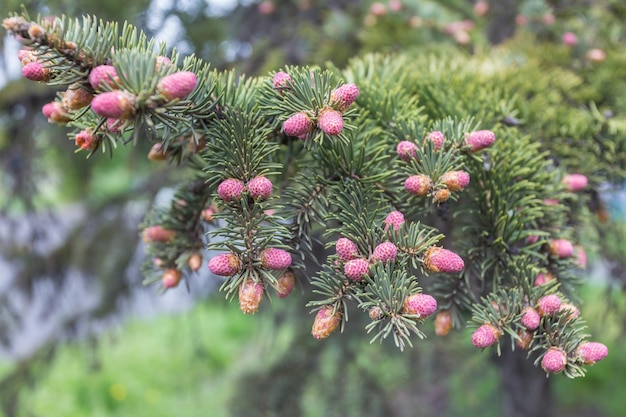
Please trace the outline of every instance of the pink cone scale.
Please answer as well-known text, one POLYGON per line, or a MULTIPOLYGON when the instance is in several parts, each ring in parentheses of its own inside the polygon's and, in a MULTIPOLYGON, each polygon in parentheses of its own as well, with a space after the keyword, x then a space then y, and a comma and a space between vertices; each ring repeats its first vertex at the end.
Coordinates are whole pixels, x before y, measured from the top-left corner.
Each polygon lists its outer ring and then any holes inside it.
POLYGON ((158 242, 165 243, 171 241, 175 237, 176 233, 174 230, 167 229, 160 225, 155 225, 145 228, 142 232, 142 240, 146 243, 158 242))
POLYGON ((461 191, 466 188, 470 181, 470 176, 468 172, 462 171, 450 171, 445 173, 440 177, 439 181, 445 184, 449 191, 455 192, 457 191, 461 191))
POLYGON ((341 322, 341 316, 339 312, 334 311, 333 307, 327 306, 319 310, 316 315, 312 328, 312 336, 316 339, 322 339, 326 338, 335 331, 341 322))
POLYGON ((313 129, 313 123, 309 117, 305 112, 300 112, 291 116, 284 122, 283 126, 283 130, 286 135, 300 137, 305 135, 313 129))
POLYGON ((251 280, 247 280, 239 286, 239 303, 241 311, 245 314, 253 314, 257 312, 262 298, 264 289, 262 283, 251 280))
POLYGON ((416 157, 417 146, 414 142, 408 141, 400 141, 396 146, 396 151, 399 157, 403 160, 407 161, 411 159, 416 157))
POLYGON ((564 184, 568 191, 572 192, 576 192, 580 191, 584 189, 588 186, 588 179, 585 175, 581 174, 568 174, 562 179, 562 183, 564 184))
POLYGON ((541 297, 538 301, 538 313, 542 316, 550 315, 560 310, 562 302, 559 296, 555 294, 550 294, 552 295, 548 295, 541 297))
POLYGON ((113 91, 111 92, 106 92, 96 95, 91 102, 91 109, 100 116, 118 119, 128 119, 134 112, 135 97, 130 93, 122 91, 113 91))
POLYGON ((94 90, 101 90, 104 85, 108 85, 112 88, 117 88, 114 82, 119 82, 116 70, 112 65, 101 65, 93 68, 89 74, 88 79, 91 86, 94 90))
POLYGON ((385 225, 385 231, 386 229, 391 226, 396 232, 400 229, 401 225, 405 223, 405 219, 403 214, 399 211, 393 211, 387 215, 384 221, 385 225))
POLYGON ((565 239, 555 239, 550 242, 548 250, 549 253, 559 258, 565 258, 569 257, 573 255, 574 250, 573 246, 571 242, 565 239))
POLYGON ((197 79, 196 74, 190 71, 180 71, 163 77, 157 84, 156 91, 163 96, 169 101, 176 99, 180 99, 181 100, 187 97, 196 87, 198 82, 197 79))
POLYGON ((420 196, 422 197, 427 195, 430 191, 432 185, 432 181, 430 177, 426 175, 420 174, 418 175, 414 175, 409 177, 405 180, 404 185, 406 191, 413 195, 420 196))
POLYGON ((289 81, 290 83, 292 79, 291 79, 290 75, 282 71, 279 71, 274 75, 273 80, 273 87, 276 89, 288 87, 289 81))
POLYGON ((427 294, 419 293, 410 296, 405 299, 403 303, 403 307, 402 311, 406 314, 418 315, 421 318, 425 318, 430 316, 436 311, 437 307, 437 302, 435 298, 427 294))
POLYGON ((246 188, 242 181, 235 179, 231 178, 223 181, 219 184, 217 191, 218 195, 223 201, 228 202, 240 199, 246 188))
POLYGON ((348 261, 358 257, 359 253, 356 243, 347 238, 342 237, 337 240, 335 247, 337 255, 341 261, 348 261))
POLYGON ((320 129, 325 133, 332 136, 337 135, 343 130, 344 122, 341 113, 335 110, 327 108, 320 112, 317 122, 320 129))
POLYGON ((341 86, 334 90, 331 94, 331 101, 336 104, 338 111, 344 111, 355 101, 359 94, 359 90, 357 86, 353 83, 349 83, 341 86))
POLYGON ((241 268, 241 262, 238 256, 233 253, 223 253, 225 254, 220 254, 210 259, 208 265, 210 271, 214 274, 220 276, 232 276, 239 272, 241 268))
POLYGON ((473 333, 471 337, 471 342, 474 347, 482 349, 493 345, 497 343, 502 333, 494 326, 492 324, 486 323, 477 328, 473 333))
POLYGON ((376 246, 373 252, 372 258, 376 261, 380 261, 384 263, 388 262, 392 262, 396 259, 397 253, 397 249, 396 245, 391 242, 383 242, 376 246))
POLYGON ((439 150, 442 148, 445 141, 445 137, 443 133, 439 131, 432 131, 426 136, 426 140, 429 140, 433 142, 434 148, 435 150, 439 150))
POLYGON ((536 278, 534 284, 534 286, 538 286, 543 285, 555 279, 555 278, 551 273, 547 272, 545 273, 539 273, 536 278))
POLYGON ((272 193, 273 185, 270 180, 263 176, 259 176, 250 180, 248 184, 248 190, 251 197, 255 200, 264 200, 270 197, 272 193))
POLYGON ((608 354, 608 350, 607 346, 601 343, 597 342, 584 342, 579 345, 576 351, 577 356, 586 364, 592 364, 597 362, 605 358, 608 354))
POLYGON ((484 149, 492 145, 495 141, 495 135, 492 131, 488 130, 478 130, 480 131, 475 131, 468 134, 465 139, 465 145, 469 147, 470 152, 476 152, 480 150, 484 149))
POLYGON ((567 356, 565 352, 561 349, 556 347, 551 347, 546 352, 542 358, 541 365, 544 370, 549 373, 559 373, 563 371, 567 363, 567 356))
POLYGON ((434 272, 454 273, 462 271, 464 268, 464 261, 459 255, 449 250, 434 246, 431 246, 426 252, 424 259, 424 265, 427 270, 434 272))
POLYGON ((28 63, 22 67, 22 75, 27 79, 32 81, 43 82, 50 80, 50 70, 41 63, 37 61, 28 63))
POLYGON ((262 250, 259 256, 262 265, 266 268, 272 270, 279 270, 288 268, 292 262, 292 258, 290 254, 286 251, 282 249, 274 248, 267 248, 262 250))
POLYGON ((347 261, 344 267, 344 272, 346 276, 350 279, 354 281, 359 281, 363 279, 363 276, 368 274, 369 270, 369 263, 366 259, 358 258, 347 261))
POLYGON ((535 330, 539 327, 541 319, 540 315, 534 308, 530 307, 526 307, 522 312, 521 323, 526 329, 531 330, 535 330))

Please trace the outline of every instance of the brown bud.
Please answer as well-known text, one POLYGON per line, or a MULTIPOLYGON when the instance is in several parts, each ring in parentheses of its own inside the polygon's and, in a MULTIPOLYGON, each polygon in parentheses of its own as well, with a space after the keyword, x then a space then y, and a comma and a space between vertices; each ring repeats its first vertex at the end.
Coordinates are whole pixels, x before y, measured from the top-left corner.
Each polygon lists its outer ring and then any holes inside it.
POLYGON ((165 288, 172 288, 178 286, 181 279, 182 275, 181 271, 176 269, 166 269, 162 276, 162 283, 165 288))
POLYGON ((66 91, 63 95, 62 103, 65 108, 72 110, 76 110, 84 107, 90 104, 94 96, 89 92, 81 87, 79 83, 75 83, 70 85, 66 91))
POLYGON ((315 339, 322 339, 327 337, 335 331, 341 322, 341 316, 340 312, 335 310, 332 306, 325 306, 317 312, 312 328, 312 334, 315 339))
POLYGON ((447 310, 441 310, 435 317, 435 333, 439 336, 444 336, 448 334, 451 330, 453 326, 452 318, 450 312, 447 310))
POLYGON ((152 161, 163 161, 167 159, 167 152, 163 149, 163 145, 161 143, 157 143, 153 145, 148 154, 148 159, 152 161))
POLYGON ((449 199, 450 195, 450 191, 446 188, 441 188, 443 189, 436 190, 433 195, 433 198, 435 202, 440 204, 445 202, 449 199))
POLYGON ((202 265, 203 258, 201 257, 203 256, 198 253, 194 253, 189 257, 188 262, 188 264, 189 268, 193 271, 198 271, 202 265))

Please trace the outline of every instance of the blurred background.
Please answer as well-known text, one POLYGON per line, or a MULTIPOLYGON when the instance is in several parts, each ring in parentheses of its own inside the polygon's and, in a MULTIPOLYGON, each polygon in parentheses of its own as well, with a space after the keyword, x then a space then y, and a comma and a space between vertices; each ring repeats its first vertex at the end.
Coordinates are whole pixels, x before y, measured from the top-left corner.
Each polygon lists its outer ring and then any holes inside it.
MULTIPOLYGON (((522 417, 503 402, 502 384, 506 374, 499 371, 496 358, 474 350, 465 331, 438 338, 430 326, 429 339, 401 353, 392 345, 370 344, 355 315, 345 333, 319 343, 310 336, 311 317, 300 294, 264 306, 254 317, 244 316, 216 290, 220 283, 205 270, 191 281, 189 291, 182 286, 163 295, 141 284, 140 266, 145 256, 137 228, 151 205, 165 199, 184 171, 147 160, 148 144, 116 150, 115 159, 99 153, 89 160, 76 153, 65 129, 46 122, 40 107, 54 98, 54 89, 22 79, 17 54, 20 44, 5 35, 0 46, 0 416, 278 416, 494 416, 522 417)), ((611 105, 611 117, 626 117, 626 5, 623 0, 581 1, 506 0, 482 1, 452 0, 393 0, 378 2, 343 0, 248 0, 59 0, 37 1, 5 0, 0 7, 3 18, 24 6, 32 16, 93 14, 104 20, 128 21, 185 55, 195 53, 220 69, 233 68, 248 75, 264 75, 287 64, 333 64, 343 68, 352 56, 374 51, 389 53, 414 49, 448 48, 466 54, 488 53, 492 48, 508 48, 547 65, 563 65, 578 73, 596 101, 611 105), (565 43, 573 49, 562 64, 553 51, 565 43)), ((623 417, 626 407, 626 347, 626 224, 624 188, 608 188, 599 194, 600 242, 588 251, 587 283, 582 288, 582 311, 595 338, 609 346, 609 357, 590 368, 585 379, 550 378, 551 416, 623 417)))

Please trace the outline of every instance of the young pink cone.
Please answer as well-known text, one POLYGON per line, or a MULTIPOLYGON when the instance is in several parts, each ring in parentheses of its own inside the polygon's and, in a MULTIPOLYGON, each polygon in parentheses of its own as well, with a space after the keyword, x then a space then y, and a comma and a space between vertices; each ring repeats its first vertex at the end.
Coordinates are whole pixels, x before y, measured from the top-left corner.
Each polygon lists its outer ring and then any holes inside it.
POLYGON ((135 97, 128 92, 116 90, 118 91, 104 92, 96 95, 91 102, 91 109, 98 115, 109 118, 122 119, 127 119, 134 114, 135 97))
POLYGON ((559 311, 562 313, 567 314, 566 320, 568 320, 568 321, 573 319, 578 318, 580 313, 578 308, 574 305, 570 303, 564 303, 560 305, 559 311))
POLYGON ((248 190, 251 197, 255 200, 264 200, 270 197, 272 193, 273 186, 270 180, 263 176, 258 176, 249 181, 248 186, 248 190))
POLYGON ((583 246, 579 245, 575 245, 574 248, 575 263, 579 268, 584 269, 587 267, 587 256, 583 246))
POLYGON ((162 279, 162 283, 165 288, 173 288, 179 285, 182 275, 182 271, 175 269, 167 269, 163 272, 162 279))
MULTIPOLYGON (((30 61, 28 62, 32 62, 37 59, 36 58, 36 57, 32 50, 28 49, 21 49, 17 51, 17 56, 20 61, 21 62, 25 60, 25 59, 30 61)), ((25 66, 25 63, 21 64, 25 66)))
POLYGON ((574 46, 577 42, 578 41, 577 37, 574 33, 570 32, 565 32, 562 36, 562 41, 564 45, 569 46, 574 46))
POLYGON ((334 311, 334 308, 330 306, 325 306, 317 312, 312 328, 312 334, 315 339, 322 339, 326 338, 335 331, 341 322, 341 315, 338 311, 334 311))
POLYGON ((172 62, 171 61, 168 57, 164 56, 157 56, 156 59, 155 70, 158 71, 163 68, 168 68, 172 66, 172 62))
POLYGON ((34 81, 41 82, 45 82, 49 80, 51 76, 51 72, 49 68, 44 67, 44 65, 38 61, 34 61, 26 64, 22 68, 22 75, 27 79, 34 81))
POLYGON ((480 131, 475 131, 468 134, 465 139, 465 145, 469 147, 470 152, 476 152, 490 146, 494 143, 495 139, 495 135, 492 131, 488 130, 478 130, 480 131))
POLYGON ((552 295, 548 295, 541 297, 538 301, 538 305, 537 312, 542 316, 550 315, 560 310, 562 302, 559 296, 555 294, 550 294, 552 295))
POLYGON ((435 298, 428 294, 418 293, 419 294, 414 294, 408 297, 404 300, 403 305, 402 312, 406 314, 417 315, 421 318, 425 318, 430 316, 436 311, 437 307, 437 302, 435 298))
POLYGON ((346 276, 350 279, 354 281, 359 281, 363 279, 363 276, 368 274, 369 270, 369 263, 366 259, 358 258, 347 261, 344 267, 344 272, 346 276))
POLYGON ((441 204, 445 202, 449 199, 450 195, 450 191, 446 186, 445 188, 441 188, 436 190, 433 194, 433 201, 439 204, 441 204))
POLYGON ((398 155, 401 159, 408 162, 411 158, 415 158, 416 156, 417 145, 413 142, 407 140, 399 142, 396 146, 396 151, 398 155))
POLYGON ((576 355, 586 364, 593 364, 605 358, 608 354, 608 350, 607 346, 601 343, 597 342, 584 342, 579 345, 576 351, 576 355))
POLYGON ((79 147, 80 149, 85 150, 90 150, 96 148, 97 142, 93 135, 91 129, 87 129, 79 132, 75 137, 75 145, 79 147))
POLYGON ((477 328, 473 333, 471 337, 472 346, 482 349, 493 345, 497 343, 502 333, 494 326, 492 324, 486 323, 477 328))
POLYGON ((210 259, 208 265, 210 271, 214 274, 220 276, 224 276, 229 277, 234 275, 240 271, 241 267, 241 262, 238 256, 233 253, 223 253, 225 254, 220 254, 210 259))
POLYGON ((385 225, 385 231, 386 229, 391 226, 396 232, 400 229, 401 225, 405 223, 405 219, 403 214, 399 211, 393 211, 387 215, 384 221, 385 225))
POLYGON ((263 296, 263 286, 261 282, 255 282, 252 280, 248 279, 239 286, 239 303, 241 311, 245 314, 253 314, 257 312, 263 296))
POLYGON ((373 252, 372 258, 376 261, 380 261, 384 263, 391 262, 395 260, 397 255, 397 249, 396 245, 390 242, 383 242, 376 246, 373 252))
POLYGON ((445 184, 449 191, 455 192, 457 191, 461 191, 466 188, 470 181, 470 176, 468 172, 462 171, 450 171, 445 173, 440 177, 439 181, 444 184, 445 184))
POLYGON ((358 250, 356 243, 347 238, 342 237, 337 240, 335 247, 338 258, 343 261, 347 261, 351 260, 355 258, 359 255, 358 250))
POLYGON ((277 294, 279 298, 285 298, 291 293, 295 286, 295 275, 291 270, 286 270, 277 281, 276 286, 277 294))
POLYGON ((166 76, 159 80, 156 89, 157 93, 158 93, 165 97, 167 101, 171 101, 175 99, 179 99, 181 100, 187 97, 196 87, 198 82, 197 79, 196 74, 190 71, 181 71, 166 76))
POLYGON ((279 270, 287 268, 291 265, 292 261, 291 255, 286 251, 282 249, 274 248, 267 248, 262 250, 259 256, 262 265, 266 268, 272 270, 279 270))
POLYGON ((571 242, 565 239, 555 239, 550 242, 548 250, 549 253, 559 258, 566 258, 572 256, 574 250, 573 246, 571 242))
POLYGON ((359 90, 357 86, 353 83, 349 83, 341 86, 334 90, 331 94, 331 102, 334 103, 339 111, 344 111, 355 101, 359 94, 359 90))
POLYGON ((567 356, 565 352, 561 349, 556 347, 551 347, 546 352, 542 358, 541 365, 544 370, 549 373, 559 373, 563 371, 567 363, 567 356))
POLYGON ((435 150, 439 150, 442 148, 445 141, 445 137, 443 133, 439 131, 432 131, 427 135, 425 139, 433 142, 434 148, 435 150))
POLYGON ((317 123, 320 129, 325 133, 329 135, 338 135, 342 131, 344 124, 343 119, 341 113, 335 110, 327 108, 320 112, 317 123))
POLYGON ((544 273, 539 273, 536 278, 534 284, 534 286, 538 286, 543 285, 555 279, 554 275, 548 272, 544 273))
POLYGON ((526 329, 531 330, 536 330, 540 324, 541 318, 537 310, 531 307, 525 307, 522 313, 521 323, 526 329))
POLYGON ((219 196, 223 201, 228 202, 240 199, 246 188, 242 181, 235 179, 231 178, 225 180, 220 183, 218 187, 217 192, 219 196))
POLYGON ((289 83, 293 79, 291 79, 290 75, 282 71, 279 71, 274 75, 273 80, 273 87, 276 89, 281 89, 288 88, 289 84, 289 83))
POLYGON ((174 230, 167 229, 162 226, 158 225, 146 227, 142 232, 142 240, 146 243, 151 243, 156 242, 165 243, 171 241, 175 237, 176 233, 174 230))
POLYGON ((432 181, 430 177, 426 175, 420 174, 418 175, 414 175, 407 178, 404 183, 404 187, 410 194, 419 196, 424 197, 429 193, 432 186, 432 181))
POLYGON ((313 123, 309 117, 305 112, 300 112, 291 116, 284 122, 283 126, 283 130, 286 135, 299 137, 304 136, 308 133, 313 129, 313 123))
POLYGON ((49 122, 56 123, 66 123, 70 121, 71 117, 70 115, 60 102, 54 101, 44 105, 42 108, 42 113, 47 117, 49 122))
POLYGON ((585 175, 581 174, 568 174, 562 179, 562 183, 564 184, 568 191, 572 192, 576 192, 580 191, 584 189, 588 186, 588 179, 585 175))
POLYGON ((424 259, 424 265, 427 270, 434 272, 454 273, 462 271, 464 268, 464 261, 459 255, 449 250, 434 246, 431 246, 426 252, 424 259))
POLYGON ((111 65, 101 65, 93 68, 89 74, 88 79, 90 84, 94 90, 100 90, 104 85, 108 85, 113 89, 117 88, 116 83, 119 83, 119 79, 117 75, 116 69, 111 65))

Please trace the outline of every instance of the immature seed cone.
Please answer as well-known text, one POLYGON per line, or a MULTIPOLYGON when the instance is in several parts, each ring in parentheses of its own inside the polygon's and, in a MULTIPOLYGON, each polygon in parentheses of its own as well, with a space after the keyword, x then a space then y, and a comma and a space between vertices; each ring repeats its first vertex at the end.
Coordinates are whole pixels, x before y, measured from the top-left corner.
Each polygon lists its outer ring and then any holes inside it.
POLYGON ((525 307, 522 313, 521 319, 521 323, 526 329, 531 330, 535 330, 540 326, 541 317, 538 312, 534 308, 530 307, 525 307))
POLYGON ((468 134, 465 139, 465 145, 469 147, 470 152, 476 152, 492 145, 495 141, 495 135, 492 131, 486 130, 479 130, 468 134))
POLYGON ((359 90, 357 86, 353 83, 349 83, 341 86, 334 90, 331 94, 331 102, 334 103, 339 111, 344 111, 355 101, 359 94, 359 90))
POLYGON ((89 150, 94 149, 97 145, 96 139, 93 135, 91 129, 86 129, 79 132, 75 137, 75 145, 83 150, 89 150))
POLYGON ((342 131, 344 124, 343 119, 341 113, 335 110, 327 108, 320 112, 317 123, 320 129, 325 133, 329 135, 338 135, 342 131))
POLYGON ((551 255, 561 258, 565 258, 569 257, 573 255, 574 250, 573 246, 571 242, 565 239, 555 239, 550 242, 549 246, 548 251, 551 255))
POLYGON ((434 246, 431 246, 426 252, 424 259, 424 265, 427 270, 434 272, 454 273, 462 271, 464 267, 464 261, 459 255, 449 250, 434 246))
POLYGON ((538 301, 538 305, 537 312, 542 316, 550 315, 560 310, 562 302, 559 296, 555 294, 552 294, 541 297, 538 301))
POLYGON ((529 348, 532 341, 534 337, 534 333, 528 330, 521 330, 517 333, 519 337, 520 338, 515 340, 516 345, 522 349, 526 350, 529 348))
POLYGON ((167 101, 171 101, 175 99, 179 99, 181 100, 187 97, 196 87, 198 82, 197 79, 196 74, 190 71, 181 71, 166 76, 159 80, 156 89, 157 93, 161 94, 167 101))
POLYGON ((432 131, 427 135, 425 139, 433 142, 434 148, 435 150, 439 150, 442 148, 445 141, 445 137, 443 133, 439 131, 432 131))
POLYGON ((240 199, 242 195, 246 188, 244 184, 240 180, 231 178, 225 180, 220 183, 218 187, 217 192, 219 196, 223 201, 228 202, 240 199))
POLYGON ((180 282, 182 275, 182 271, 175 269, 166 269, 162 276, 162 283, 165 288, 173 288, 177 286, 180 282))
POLYGON ((583 246, 579 245, 575 245, 574 248, 575 263, 578 267, 582 269, 586 269, 587 263, 587 255, 583 246))
POLYGON ((201 268, 203 259, 202 257, 203 256, 198 253, 194 253, 189 257, 188 262, 188 264, 189 268, 193 271, 197 271, 201 268))
POLYGON ((135 110, 135 98, 132 94, 125 91, 116 90, 111 92, 104 92, 95 96, 91 102, 91 109, 98 115, 109 118, 122 119, 126 119, 132 116, 135 110))
POLYGON ((544 273, 539 273, 536 278, 534 284, 534 286, 538 286, 543 285, 555 279, 554 275, 548 272, 544 273))
POLYGON ((294 271, 286 270, 277 281, 276 287, 278 298, 285 298, 291 293, 295 286, 295 274, 292 272, 294 271))
POLYGON ((42 82, 46 82, 50 80, 52 74, 50 69, 46 67, 40 62, 36 61, 25 64, 22 68, 22 74, 25 78, 33 81, 42 82))
POLYGON ((396 146, 396 151, 399 157, 403 160, 408 161, 412 158, 415 158, 416 156, 417 145, 413 142, 407 140, 399 142, 396 146))
POLYGON ((445 184, 448 189, 453 192, 460 191, 467 187, 470 181, 470 176, 467 172, 463 171, 450 171, 445 173, 440 177, 439 181, 445 184))
POLYGON ((449 199, 450 195, 450 191, 446 188, 442 188, 437 190, 433 193, 433 199, 435 203, 441 204, 445 202, 449 199))
POLYGON ((403 214, 399 211, 393 211, 387 215, 384 221, 385 225, 385 231, 386 229, 391 226, 396 232, 400 229, 401 225, 405 223, 405 219, 403 214))
POLYGON ((239 287, 239 303, 241 311, 245 314, 253 314, 257 312, 263 296, 263 291, 264 289, 262 283, 253 281, 249 279, 241 284, 239 287))
POLYGON ((342 237, 337 240, 335 247, 338 258, 343 261, 347 261, 351 260, 355 258, 359 255, 358 250, 356 243, 347 238, 342 237))
POLYGON ((292 261, 291 255, 286 251, 282 249, 274 248, 267 248, 262 250, 259 256, 262 265, 266 268, 272 270, 279 270, 287 268, 291 265, 292 261))
POLYGON ((478 348, 485 348, 493 345, 497 343, 502 333, 494 326, 491 324, 487 323, 482 325, 477 329, 476 329, 472 335, 472 345, 478 348))
POLYGON ((585 364, 593 364, 605 358, 608 354, 608 350, 607 346, 601 343, 597 342, 582 342, 578 347, 576 351, 576 356, 580 358, 585 364))
POLYGON ((281 89, 288 88, 288 84, 292 80, 289 74, 286 73, 282 71, 279 71, 274 75, 273 80, 273 87, 276 89, 281 89))
POLYGON ((372 321, 376 321, 380 320, 384 317, 384 313, 382 309, 378 306, 372 306, 368 311, 368 315, 372 321))
POLYGON ((396 259, 397 253, 397 249, 396 245, 391 242, 383 242, 378 245, 374 249, 372 257, 374 261, 379 261, 384 263, 388 262, 392 262, 396 259))
POLYGON ((209 270, 214 274, 220 276, 232 276, 239 272, 241 268, 241 262, 238 256, 233 253, 224 253, 216 256, 211 259, 208 264, 209 270))
POLYGON ((164 56, 157 56, 156 61, 155 68, 156 72, 163 68, 168 68, 172 66, 172 62, 171 61, 168 57, 164 56))
POLYGON ((313 122, 305 112, 299 112, 291 116, 284 122, 283 126, 283 130, 286 135, 291 136, 295 136, 299 137, 304 136, 308 133, 313 129, 313 122))
POLYGON ((366 259, 358 258, 347 261, 344 267, 344 272, 346 276, 350 279, 354 281, 361 281, 364 275, 367 275, 369 271, 369 263, 366 259))
POLYGON ((574 305, 570 303, 562 303, 559 309, 560 312, 567 314, 566 320, 568 320, 568 321, 573 319, 578 318, 580 313, 578 308, 574 305))
MULTIPOLYGON (((163 144, 159 143, 155 143, 151 148, 148 154, 147 158, 151 161, 163 161, 167 159, 167 151, 164 149, 163 144)), ((118 120, 116 119, 108 119, 111 120, 118 120)))
POLYGON ((426 175, 420 174, 418 175, 414 175, 409 177, 405 180, 404 185, 406 191, 413 195, 416 195, 422 197, 426 196, 430 191, 432 185, 432 181, 430 177, 426 175))
POLYGON ((82 87, 79 83, 71 84, 63 95, 62 103, 65 108, 72 110, 76 110, 84 107, 90 104, 93 98, 93 95, 82 87))
POLYGON ((586 188, 588 184, 588 179, 585 175, 581 174, 567 174, 562 180, 562 182, 565 186, 570 192, 577 192, 582 190, 586 188))
POLYGON ((117 89, 116 83, 119 83, 120 81, 115 68, 111 65, 101 65, 93 68, 90 73, 88 77, 89 82, 94 90, 99 90, 106 85, 114 89, 117 89))
POLYGON ((453 326, 452 316, 448 310, 441 310, 435 317, 435 333, 439 336, 444 336, 448 334, 451 330, 453 326))
POLYGON ((250 180, 248 184, 248 189, 251 197, 255 200, 264 200, 270 197, 272 193, 273 188, 273 184, 270 180, 263 176, 259 176, 250 180))
POLYGON ((417 315, 421 318, 425 318, 431 316, 437 308, 437 302, 435 298, 428 294, 418 293, 405 298, 403 305, 402 312, 406 314, 417 315))
POLYGON ((542 358, 541 365, 544 370, 549 373, 559 373, 563 371, 567 363, 567 356, 565 352, 561 349, 556 347, 551 347, 546 352, 542 358))
POLYGON ((42 106, 42 112, 46 118, 47 117, 49 122, 62 124, 70 121, 71 117, 64 107, 61 103, 57 101, 53 101, 42 106))
POLYGON ((330 306, 326 306, 319 310, 316 315, 312 328, 312 334, 315 339, 322 339, 326 338, 335 331, 341 322, 341 315, 338 311, 334 311, 334 308, 330 306))
POLYGON ((176 234, 174 230, 166 229, 159 225, 153 225, 155 226, 150 226, 144 229, 142 233, 142 240, 146 243, 159 242, 164 243, 168 242, 174 238, 176 234))

